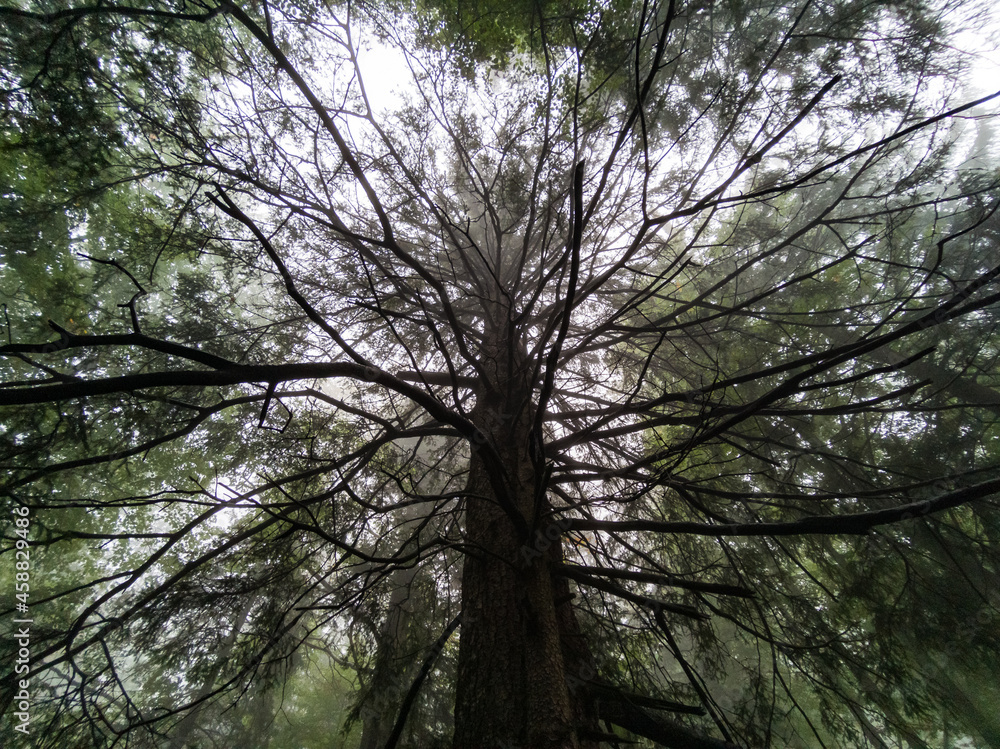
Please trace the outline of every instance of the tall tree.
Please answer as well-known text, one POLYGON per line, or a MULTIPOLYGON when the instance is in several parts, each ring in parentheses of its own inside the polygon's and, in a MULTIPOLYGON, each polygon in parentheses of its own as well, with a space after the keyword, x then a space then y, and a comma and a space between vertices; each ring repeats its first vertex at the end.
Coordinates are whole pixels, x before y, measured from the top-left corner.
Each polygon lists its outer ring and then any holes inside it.
MULTIPOLYGON (((32 679, 49 745, 226 741, 248 745, 263 734, 277 694, 315 648, 346 664, 364 627, 379 644, 354 661, 366 690, 396 696, 357 704, 366 744, 449 741, 453 747, 593 748, 623 732, 669 747, 929 745, 939 730, 996 743, 991 635, 998 625, 996 383, 997 173, 989 96, 975 101, 961 90, 965 62, 948 37, 977 12, 970 4, 791 2, 534 4, 531 23, 500 13, 496 32, 442 5, 439 28, 390 7, 304 2, 156 1, 0 8, 7 32, 8 143, 74 141, 100 152, 110 171, 51 171, 33 190, 73 178, 137 191, 117 202, 57 214, 93 247, 58 276, 108 279, 94 292, 87 326, 53 319, 54 341, 38 334, 45 315, 67 314, 21 296, 8 325, 3 378, 5 503, 32 518, 32 679), (413 81, 395 112, 373 110, 357 56, 367 33, 399 50, 413 81), (46 116, 76 99, 94 104, 76 123, 46 116), (235 727, 225 722, 241 699, 258 712, 235 727), (453 699, 453 725, 432 702, 453 699), (515 53, 509 65, 487 65, 503 49, 515 53)), ((39 267, 11 262, 0 281, 19 290, 39 267)), ((18 680, 4 679, 5 707, 18 680)))

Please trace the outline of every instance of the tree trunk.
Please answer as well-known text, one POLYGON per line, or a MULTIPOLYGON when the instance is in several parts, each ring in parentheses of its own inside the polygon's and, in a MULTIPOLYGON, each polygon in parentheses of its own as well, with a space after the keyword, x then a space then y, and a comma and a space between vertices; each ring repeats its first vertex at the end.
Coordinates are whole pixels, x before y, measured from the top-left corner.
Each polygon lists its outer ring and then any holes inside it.
POLYGON ((484 450, 473 448, 465 511, 467 542, 471 548, 465 559, 462 581, 463 618, 461 627, 453 749, 576 749, 593 744, 581 743, 577 734, 585 728, 584 691, 573 688, 573 674, 568 674, 563 630, 577 631, 565 581, 552 577, 551 566, 561 558, 558 527, 543 519, 532 538, 524 539, 497 497, 498 488, 505 491, 508 502, 530 526, 534 517, 544 518, 544 492, 536 493, 537 459, 533 462, 529 437, 533 415, 526 387, 496 389, 480 394, 472 418, 502 462, 502 484, 498 486, 497 472, 488 473, 484 450))
POLYGON ((218 675, 232 655, 236 641, 250 614, 255 599, 252 595, 248 596, 229 633, 223 641, 216 655, 216 661, 193 700, 194 705, 175 728, 168 744, 168 749, 182 749, 186 746, 198 727, 199 720, 212 693, 215 689, 218 675))
MULTIPOLYGON (((362 736, 359 749, 385 749, 398 718, 404 698, 417 675, 415 666, 422 654, 420 638, 414 636, 412 620, 415 607, 420 605, 414 583, 421 569, 419 565, 396 569, 389 575, 388 586, 391 591, 386 616, 378 637, 378 650, 362 713, 364 717, 362 736)), ((434 502, 407 505, 400 513, 399 531, 413 534, 409 543, 416 545, 419 540, 419 530, 427 521, 434 502)), ((431 462, 433 456, 441 449, 442 443, 431 438, 419 440, 413 439, 399 444, 400 456, 404 461, 418 445, 431 462)), ((442 479, 434 473, 416 480, 413 488, 421 494, 432 496, 444 488, 442 479)))
POLYGON ((391 732, 407 685, 406 680, 412 661, 407 655, 408 633, 412 612, 408 605, 411 595, 411 585, 418 572, 417 566, 395 570, 390 577, 391 593, 386 620, 383 625, 378 644, 378 652, 370 688, 373 697, 368 700, 362 713, 364 717, 362 736, 359 749, 383 749, 391 732))

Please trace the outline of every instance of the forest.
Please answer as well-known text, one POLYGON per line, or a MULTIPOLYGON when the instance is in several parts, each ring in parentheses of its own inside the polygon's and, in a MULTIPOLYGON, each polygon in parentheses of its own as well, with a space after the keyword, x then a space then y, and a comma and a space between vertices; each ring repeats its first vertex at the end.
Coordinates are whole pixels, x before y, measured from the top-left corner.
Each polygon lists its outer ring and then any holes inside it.
POLYGON ((979 0, 0 0, 0 744, 41 749, 992 749, 1000 746, 1000 317, 1000 85, 981 72, 1000 55, 998 12, 979 0))

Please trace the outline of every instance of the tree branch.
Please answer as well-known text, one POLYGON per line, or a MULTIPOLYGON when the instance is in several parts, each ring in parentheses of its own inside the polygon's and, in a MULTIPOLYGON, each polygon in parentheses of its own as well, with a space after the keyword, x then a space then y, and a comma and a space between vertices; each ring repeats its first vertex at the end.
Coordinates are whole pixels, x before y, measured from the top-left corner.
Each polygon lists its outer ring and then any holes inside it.
POLYGON ((616 532, 635 531, 659 533, 675 533, 716 537, 729 536, 855 535, 863 535, 873 528, 953 508, 1000 493, 1000 479, 995 479, 957 490, 933 499, 905 504, 895 508, 852 514, 807 517, 796 521, 772 523, 725 523, 713 524, 684 521, 629 520, 613 521, 575 518, 567 519, 568 529, 580 531, 612 531, 616 532))

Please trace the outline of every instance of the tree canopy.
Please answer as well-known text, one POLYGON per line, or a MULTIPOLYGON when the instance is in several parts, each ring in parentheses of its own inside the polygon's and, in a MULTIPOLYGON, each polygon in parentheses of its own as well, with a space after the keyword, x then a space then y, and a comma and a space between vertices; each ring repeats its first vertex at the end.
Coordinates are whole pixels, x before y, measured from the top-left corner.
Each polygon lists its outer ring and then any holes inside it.
POLYGON ((30 666, 20 671, 14 623, 0 653, 4 745, 31 738, 36 747, 409 747, 583 749, 628 744, 682 748, 999 746, 1000 513, 999 160, 993 129, 1000 93, 974 92, 959 31, 984 25, 988 7, 960 0, 844 3, 833 0, 342 4, 312 0, 77 0, 0 6, 3 59, 0 390, 4 581, 5 623, 30 618, 30 666), (374 107, 374 89, 395 85, 393 107, 374 107), (13 717, 27 687, 31 720, 13 717))

